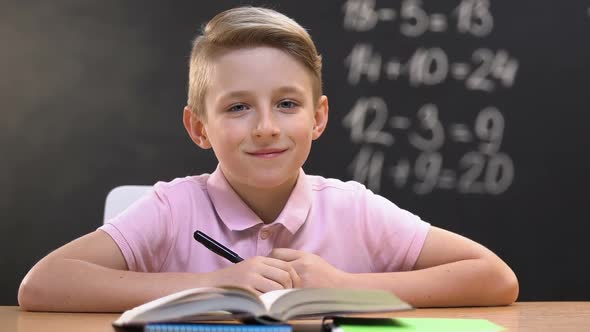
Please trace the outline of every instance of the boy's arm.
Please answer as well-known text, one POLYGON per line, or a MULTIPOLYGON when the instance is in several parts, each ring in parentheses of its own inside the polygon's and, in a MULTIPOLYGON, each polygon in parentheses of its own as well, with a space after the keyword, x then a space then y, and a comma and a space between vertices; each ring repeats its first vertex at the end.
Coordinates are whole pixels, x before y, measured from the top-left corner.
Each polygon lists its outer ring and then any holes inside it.
POLYGON ((349 275, 349 282, 354 285, 363 286, 372 286, 390 290, 408 302, 417 307, 481 306, 506 305, 513 303, 517 298, 519 290, 518 281, 513 271, 495 254, 480 244, 459 235, 435 227, 431 227, 413 271, 392 273, 366 274, 349 275))
POLYGON ((24 278, 19 289, 18 300, 22 310, 39 311, 89 312, 120 312, 165 295, 188 288, 233 284, 251 288, 257 292, 293 287, 292 279, 298 278, 289 264, 265 257, 255 257, 221 270, 205 274, 189 273, 145 273, 128 271, 126 262, 118 246, 107 233, 98 230, 65 245, 51 253, 36 264, 24 278))
POLYGON ((121 252, 110 236, 100 229, 71 242, 52 252, 36 264, 23 279, 19 289, 18 300, 20 305, 24 310, 43 311, 58 311, 119 312, 166 294, 195 285, 195 281, 201 278, 187 274, 168 274, 142 273, 127 271, 127 265, 121 252), (175 283, 167 282, 172 279, 176 279, 175 283))
POLYGON ((331 286, 320 284, 325 281, 334 286, 346 287, 375 288, 389 290, 415 307, 486 306, 512 304, 518 296, 518 281, 512 270, 496 255, 481 245, 461 236, 432 226, 413 271, 401 272, 351 274, 336 269, 318 256, 289 249, 277 249, 270 256, 291 262, 301 279, 301 286, 306 287, 331 286))

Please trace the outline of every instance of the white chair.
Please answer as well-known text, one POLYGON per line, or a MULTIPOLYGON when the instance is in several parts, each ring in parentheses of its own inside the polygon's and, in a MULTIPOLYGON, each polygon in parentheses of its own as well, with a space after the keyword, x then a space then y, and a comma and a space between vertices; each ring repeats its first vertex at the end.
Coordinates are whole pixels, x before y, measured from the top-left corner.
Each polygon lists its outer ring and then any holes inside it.
POLYGON ((109 192, 106 198, 105 205, 103 222, 113 218, 147 193, 153 186, 141 185, 124 185, 122 186, 116 187, 109 192))

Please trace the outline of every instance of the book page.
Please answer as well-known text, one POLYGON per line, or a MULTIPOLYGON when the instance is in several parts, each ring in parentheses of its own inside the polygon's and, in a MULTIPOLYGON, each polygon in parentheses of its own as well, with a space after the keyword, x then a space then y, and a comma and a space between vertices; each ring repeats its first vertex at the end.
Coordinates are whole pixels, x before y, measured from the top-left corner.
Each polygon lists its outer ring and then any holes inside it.
POLYGON ((412 309, 411 306, 390 293, 385 291, 368 289, 347 289, 325 288, 305 288, 271 292, 264 301, 269 301, 270 308, 269 312, 272 317, 277 319, 284 320, 299 316, 313 316, 322 315, 327 313, 380 312, 412 309))
POLYGON ((244 313, 248 312, 252 315, 258 315, 263 314, 265 310, 264 305, 258 298, 249 291, 237 288, 211 288, 199 288, 189 289, 168 295, 144 304, 127 311, 121 315, 115 324, 120 326, 128 324, 153 322, 162 321, 173 321, 196 318, 205 314, 218 313, 222 310, 228 313, 244 313))
POLYGON ((295 291, 297 289, 283 289, 281 290, 277 290, 268 292, 263 294, 259 296, 259 298, 262 302, 266 308, 267 312, 270 312, 271 307, 274 302, 279 298, 284 295, 291 292, 295 291))

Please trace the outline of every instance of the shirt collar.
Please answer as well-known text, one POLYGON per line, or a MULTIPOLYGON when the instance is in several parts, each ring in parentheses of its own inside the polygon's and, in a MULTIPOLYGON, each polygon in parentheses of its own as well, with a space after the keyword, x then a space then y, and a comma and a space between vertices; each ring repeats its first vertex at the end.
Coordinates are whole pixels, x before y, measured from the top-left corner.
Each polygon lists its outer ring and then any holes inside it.
MULTIPOLYGON (((207 181, 207 189, 215 210, 222 221, 231 231, 241 231, 263 223, 261 219, 254 213, 238 195, 228 183, 221 169, 218 164, 216 169, 210 176, 207 181)), ((303 224, 307 218, 311 208, 312 196, 312 192, 310 183, 302 169, 300 168, 298 179, 296 184, 285 206, 278 217, 272 224, 282 224, 290 233, 294 234, 303 224)))

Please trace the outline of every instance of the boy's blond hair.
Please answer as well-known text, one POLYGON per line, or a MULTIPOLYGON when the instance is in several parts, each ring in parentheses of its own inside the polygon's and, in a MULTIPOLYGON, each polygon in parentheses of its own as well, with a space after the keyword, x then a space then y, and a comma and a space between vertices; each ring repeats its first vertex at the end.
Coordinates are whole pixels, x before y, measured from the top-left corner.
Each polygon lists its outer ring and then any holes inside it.
POLYGON ((322 61, 310 36, 305 29, 289 17, 270 9, 254 7, 239 7, 222 12, 209 21, 200 34, 195 40, 192 49, 189 68, 188 105, 194 113, 203 119, 206 118, 204 99, 209 81, 213 59, 222 52, 238 48, 262 46, 270 46, 281 50, 289 54, 306 67, 312 75, 314 104, 322 94, 322 78, 321 73, 322 61))

